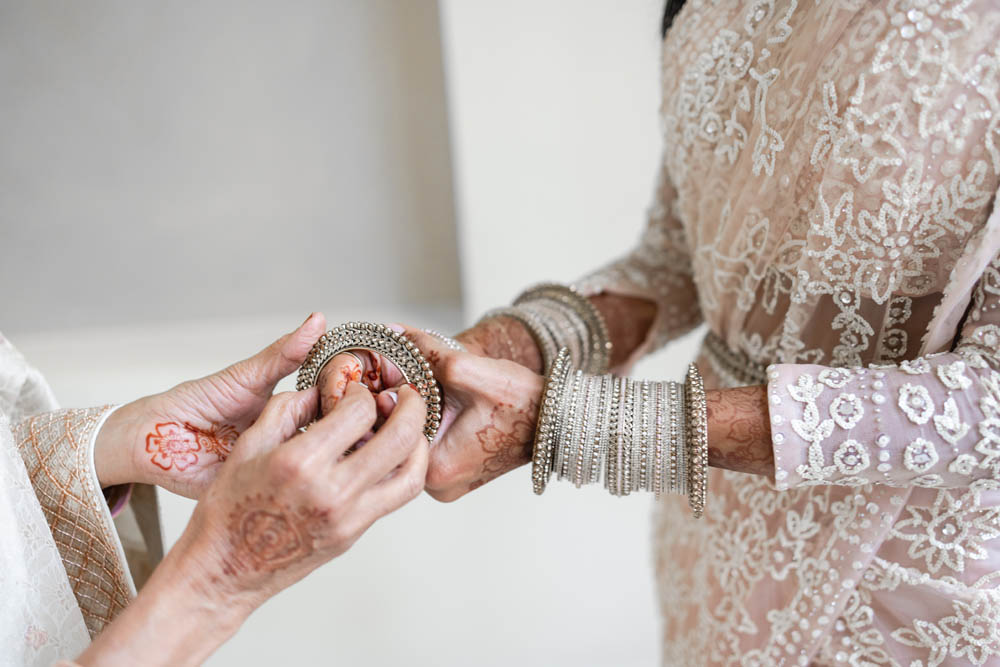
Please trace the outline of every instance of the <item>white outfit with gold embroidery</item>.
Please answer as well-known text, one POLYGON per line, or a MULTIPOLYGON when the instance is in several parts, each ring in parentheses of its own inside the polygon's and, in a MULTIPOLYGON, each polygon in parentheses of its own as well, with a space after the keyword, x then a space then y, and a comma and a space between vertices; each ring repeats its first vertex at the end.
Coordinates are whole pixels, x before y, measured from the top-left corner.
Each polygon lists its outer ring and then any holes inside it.
MULTIPOLYGON (((135 596, 136 588, 123 545, 127 544, 139 584, 152 568, 148 553, 159 556, 158 521, 152 520, 155 544, 138 550, 136 536, 118 533, 92 464, 95 437, 112 407, 79 410, 57 410, 55 399, 41 375, 0 334, 0 495, 0 570, 3 580, 3 594, 0 598, 0 642, 3 665, 50 665, 60 658, 73 658, 135 596)), ((138 510, 150 510, 155 518, 155 496, 142 492, 138 510)))

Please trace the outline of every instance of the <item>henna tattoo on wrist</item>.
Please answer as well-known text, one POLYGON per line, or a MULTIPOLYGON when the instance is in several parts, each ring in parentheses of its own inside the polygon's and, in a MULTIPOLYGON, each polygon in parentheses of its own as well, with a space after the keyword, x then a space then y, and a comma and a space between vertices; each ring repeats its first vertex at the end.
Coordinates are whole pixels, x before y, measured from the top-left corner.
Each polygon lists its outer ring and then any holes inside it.
POLYGON ((318 532, 328 521, 328 512, 307 508, 294 509, 276 501, 273 495, 265 497, 261 494, 245 497, 242 503, 238 503, 229 516, 229 535, 232 551, 223 562, 223 572, 230 576, 248 571, 259 572, 273 572, 313 554, 318 532))
POLYGON ((509 471, 530 462, 532 454, 533 438, 538 411, 538 403, 533 398, 527 407, 519 408, 507 403, 500 403, 493 408, 488 425, 477 431, 475 435, 480 444, 482 452, 487 456, 483 459, 480 478, 470 485, 469 490, 473 490, 509 471))
POLYGON ((541 353, 531 333, 519 321, 506 317, 499 317, 489 319, 458 335, 456 339, 472 351, 477 352, 482 356, 513 361, 537 372, 541 371, 543 363, 541 353))
POLYGON ((750 386, 707 392, 706 400, 709 428, 709 464, 716 467, 742 472, 766 475, 773 475, 773 457, 766 388, 762 386, 750 386))
POLYGON ((152 454, 150 462, 166 471, 173 469, 183 471, 199 462, 199 452, 215 455, 219 461, 225 461, 230 453, 239 433, 234 426, 225 424, 214 424, 205 429, 199 428, 189 423, 166 422, 155 424, 154 430, 146 435, 145 442, 146 453, 152 454))

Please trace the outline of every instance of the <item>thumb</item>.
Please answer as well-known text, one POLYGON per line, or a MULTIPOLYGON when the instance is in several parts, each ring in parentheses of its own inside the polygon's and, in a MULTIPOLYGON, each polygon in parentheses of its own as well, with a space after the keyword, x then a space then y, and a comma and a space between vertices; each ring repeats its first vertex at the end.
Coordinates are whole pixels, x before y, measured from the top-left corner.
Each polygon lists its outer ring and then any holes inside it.
POLYGON ((309 424, 317 416, 318 402, 318 390, 313 387, 303 391, 281 393, 274 396, 267 402, 257 420, 241 435, 239 447, 234 447, 234 457, 245 459, 251 458, 265 451, 272 449, 293 437, 299 429, 309 424))
POLYGON ((255 394, 262 396, 269 396, 278 382, 283 378, 296 370, 303 362, 313 346, 325 330, 326 322, 323 314, 315 311, 296 330, 283 336, 263 350, 250 358, 235 364, 225 371, 231 373, 237 382, 255 394))

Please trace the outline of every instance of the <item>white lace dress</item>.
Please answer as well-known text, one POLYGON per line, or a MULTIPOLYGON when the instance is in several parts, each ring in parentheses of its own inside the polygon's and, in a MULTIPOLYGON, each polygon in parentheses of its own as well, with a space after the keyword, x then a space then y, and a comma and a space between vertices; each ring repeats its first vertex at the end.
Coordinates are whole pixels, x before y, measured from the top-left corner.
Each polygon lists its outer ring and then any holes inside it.
POLYGON ((1000 212, 994 213, 1000 165, 1000 3, 984 0, 942 1, 688 0, 663 43, 662 117, 665 149, 658 193, 642 243, 630 255, 581 281, 589 293, 606 290, 653 299, 660 307, 647 352, 703 321, 729 349, 730 365, 704 348, 699 361, 708 385, 767 384, 776 478, 711 470, 708 516, 697 522, 678 497, 660 502, 655 515, 656 568, 663 611, 664 665, 741 664, 962 665, 1000 664, 1000 278, 1000 212))

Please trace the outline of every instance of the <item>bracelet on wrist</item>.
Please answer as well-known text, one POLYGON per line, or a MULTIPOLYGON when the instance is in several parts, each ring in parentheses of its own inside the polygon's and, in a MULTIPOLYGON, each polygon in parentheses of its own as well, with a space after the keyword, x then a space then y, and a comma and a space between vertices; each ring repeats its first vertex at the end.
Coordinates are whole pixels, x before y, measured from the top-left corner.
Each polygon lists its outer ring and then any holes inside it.
POLYGON ((556 356, 546 380, 536 432, 532 478, 535 493, 542 494, 552 475, 569 481, 578 487, 602 482, 611 495, 624 496, 636 492, 651 492, 658 498, 663 492, 686 495, 695 518, 703 515, 707 499, 707 413, 703 381, 694 363, 689 366, 684 382, 637 381, 608 374, 596 375, 573 369, 570 350, 563 346, 556 356))
POLYGON ((493 310, 485 314, 479 322, 498 317, 510 317, 522 323, 535 341, 542 355, 545 372, 549 374, 560 348, 567 348, 572 368, 596 375, 604 373, 609 369, 612 346, 608 329, 602 315, 591 302, 572 287, 553 283, 543 283, 527 290, 517 297, 512 306, 493 310))

